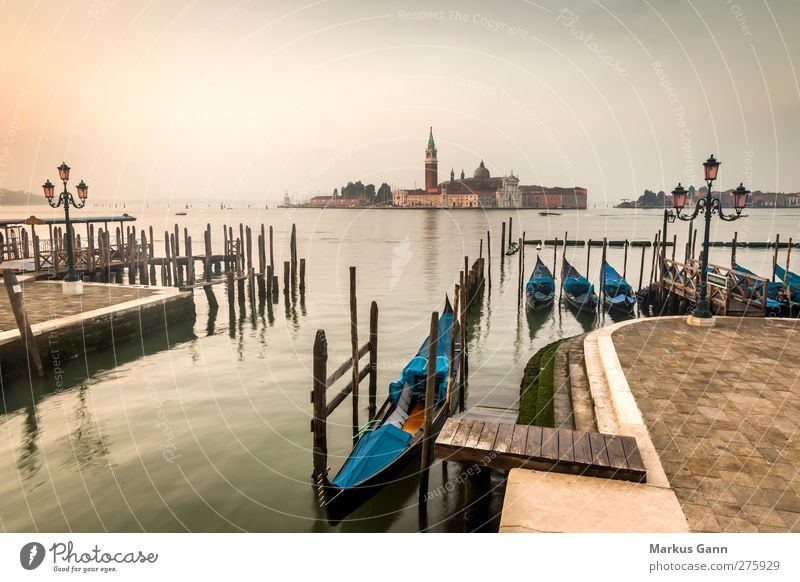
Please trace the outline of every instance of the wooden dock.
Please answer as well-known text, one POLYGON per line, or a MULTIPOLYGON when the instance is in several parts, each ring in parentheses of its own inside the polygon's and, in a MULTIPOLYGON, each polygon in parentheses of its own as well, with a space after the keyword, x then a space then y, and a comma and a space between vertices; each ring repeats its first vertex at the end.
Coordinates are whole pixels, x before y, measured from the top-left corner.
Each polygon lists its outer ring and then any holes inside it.
POLYGON ((646 482, 646 471, 634 437, 523 425, 507 422, 491 422, 465 417, 448 418, 439 434, 434 447, 436 459, 474 464, 500 470, 522 468, 583 475, 638 482, 646 482))

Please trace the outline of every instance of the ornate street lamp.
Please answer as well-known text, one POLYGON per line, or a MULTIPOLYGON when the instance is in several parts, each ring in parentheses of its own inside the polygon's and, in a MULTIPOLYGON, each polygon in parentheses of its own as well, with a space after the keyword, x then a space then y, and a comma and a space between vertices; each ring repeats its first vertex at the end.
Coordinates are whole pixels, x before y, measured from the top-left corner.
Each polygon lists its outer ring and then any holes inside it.
POLYGON ((713 315, 710 309, 707 291, 707 282, 710 228, 712 214, 717 213, 723 221, 734 221, 742 217, 741 212, 746 207, 748 192, 742 184, 733 192, 735 215, 724 215, 720 198, 712 196, 712 184, 717 178, 720 163, 712 154, 704 164, 704 176, 707 187, 707 193, 703 198, 699 199, 691 215, 681 215, 686 203, 687 191, 679 184, 672 192, 673 204, 678 218, 684 221, 694 220, 702 210, 704 214, 705 223, 699 287, 699 296, 697 304, 691 314, 689 323, 697 325, 711 325, 713 315))
POLYGON ((63 183, 64 188, 55 201, 54 185, 48 179, 43 185, 44 195, 51 207, 58 209, 63 203, 67 233, 66 249, 67 253, 67 271, 63 281, 62 290, 64 294, 82 294, 82 282, 75 271, 74 267, 73 244, 73 231, 69 213, 70 204, 77 209, 83 208, 88 195, 88 186, 81 180, 76 188, 80 202, 76 202, 73 196, 67 189, 67 183, 69 179, 70 167, 63 163, 58 168, 59 178, 63 183))

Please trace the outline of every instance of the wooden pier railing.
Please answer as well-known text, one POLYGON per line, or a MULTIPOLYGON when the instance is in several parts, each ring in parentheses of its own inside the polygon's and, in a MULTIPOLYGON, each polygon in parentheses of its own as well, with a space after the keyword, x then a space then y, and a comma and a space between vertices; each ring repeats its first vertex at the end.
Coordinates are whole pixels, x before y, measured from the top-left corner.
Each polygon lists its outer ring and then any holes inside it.
MULTIPOLYGON (((737 314, 743 315, 766 316, 768 279, 719 265, 710 264, 706 276, 708 281, 707 290, 709 302, 713 310, 722 315, 737 314)), ((696 302, 698 298, 701 266, 699 261, 691 259, 687 262, 680 262, 666 257, 663 262, 662 275, 659 284, 666 297, 676 297, 691 303, 696 302)))

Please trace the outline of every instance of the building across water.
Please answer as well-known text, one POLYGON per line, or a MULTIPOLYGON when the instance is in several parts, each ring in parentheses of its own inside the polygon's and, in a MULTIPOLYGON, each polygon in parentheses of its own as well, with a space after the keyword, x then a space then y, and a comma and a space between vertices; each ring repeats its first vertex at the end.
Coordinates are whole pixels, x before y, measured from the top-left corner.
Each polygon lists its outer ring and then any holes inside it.
POLYGON ((467 178, 463 169, 458 179, 451 168, 449 181, 438 183, 438 163, 437 152, 431 128, 425 155, 425 189, 397 189, 393 191, 392 206, 403 207, 471 208, 534 208, 551 209, 572 208, 585 209, 587 205, 587 189, 578 187, 547 187, 535 185, 520 185, 520 179, 512 173, 506 176, 492 176, 482 159, 470 178, 467 178))

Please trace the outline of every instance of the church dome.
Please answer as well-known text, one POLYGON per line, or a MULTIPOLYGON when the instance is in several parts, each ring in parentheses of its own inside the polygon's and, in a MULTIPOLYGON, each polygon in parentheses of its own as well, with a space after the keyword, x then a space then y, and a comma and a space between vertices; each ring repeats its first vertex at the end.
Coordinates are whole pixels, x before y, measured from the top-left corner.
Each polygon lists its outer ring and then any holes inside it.
POLYGON ((482 159, 479 166, 474 172, 473 177, 476 179, 486 179, 490 178, 490 174, 489 170, 485 166, 482 159))

